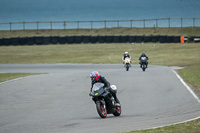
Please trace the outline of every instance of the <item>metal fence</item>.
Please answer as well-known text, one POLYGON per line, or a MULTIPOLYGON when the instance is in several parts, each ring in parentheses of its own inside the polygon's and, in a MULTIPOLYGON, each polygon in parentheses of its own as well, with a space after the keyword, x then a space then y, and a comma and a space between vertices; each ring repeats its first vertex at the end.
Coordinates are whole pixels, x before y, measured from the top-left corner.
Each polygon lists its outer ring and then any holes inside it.
POLYGON ((53 29, 95 29, 106 28, 121 27, 138 28, 142 28, 157 27, 155 28, 162 27, 168 28, 175 27, 200 27, 200 18, 164 18, 160 19, 153 19, 133 20, 115 20, 95 21, 47 21, 27 22, 14 22, 4 23, 0 23, 0 30, 11 30, 9 31, 16 30, 33 30, 48 29, 52 30, 53 29))

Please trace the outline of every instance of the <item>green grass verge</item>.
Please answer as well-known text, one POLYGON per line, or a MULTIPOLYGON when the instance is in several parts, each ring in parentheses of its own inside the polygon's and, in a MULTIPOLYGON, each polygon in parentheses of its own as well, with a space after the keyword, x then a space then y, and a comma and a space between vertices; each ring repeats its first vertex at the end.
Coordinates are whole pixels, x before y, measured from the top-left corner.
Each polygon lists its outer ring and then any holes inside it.
POLYGON ((192 65, 194 66, 190 66, 178 71, 178 72, 180 75, 185 81, 186 82, 191 85, 191 87, 198 97, 200 98, 200 65, 192 65))
POLYGON ((31 63, 29 64, 40 63, 77 63, 108 64, 121 64, 122 62, 121 58, 124 52, 127 51, 129 52, 132 58, 134 64, 138 64, 138 59, 143 51, 150 57, 149 63, 157 65, 180 66, 186 66, 191 65, 200 64, 200 43, 192 43, 184 44, 174 43, 170 44, 150 43, 144 44, 140 43, 136 44, 126 43, 120 43, 118 44, 84 44, 62 45, 45 45, 39 46, 40 45, 29 46, 0 46, 0 64, 14 64, 18 63, 23 64, 31 63))
POLYGON ((31 75, 37 75, 40 73, 0 73, 0 82, 3 82, 8 80, 15 79, 21 77, 23 77, 31 75))
POLYGON ((192 85, 194 86, 192 87, 200 87, 200 65, 193 65, 195 66, 191 66, 181 70, 179 70, 179 73, 184 80, 185 78, 185 81, 192 85))
POLYGON ((199 133, 200 131, 200 119, 198 119, 196 120, 180 124, 173 125, 159 128, 153 129, 142 130, 127 132, 130 133, 199 133))
POLYGON ((122 28, 111 28, 93 29, 75 29, 57 30, 23 30, 5 31, 0 31, 0 38, 20 37, 24 37, 41 36, 72 36, 77 35, 75 36, 82 35, 89 35, 93 36, 100 35, 147 35, 145 36, 154 35, 165 35, 182 36, 180 35, 187 36, 200 36, 200 27, 190 28, 192 27, 176 28, 124 28, 120 27, 122 28))

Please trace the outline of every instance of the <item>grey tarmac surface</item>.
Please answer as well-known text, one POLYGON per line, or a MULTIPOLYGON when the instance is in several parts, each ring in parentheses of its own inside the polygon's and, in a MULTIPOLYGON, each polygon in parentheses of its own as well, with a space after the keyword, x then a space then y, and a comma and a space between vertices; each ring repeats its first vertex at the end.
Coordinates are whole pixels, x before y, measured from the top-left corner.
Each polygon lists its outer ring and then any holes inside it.
POLYGON ((133 65, 128 72, 126 71, 122 64, 115 65, 113 64, 99 65, 81 64, 83 65, 73 64, 21 64, 11 64, 4 65, 0 65, 0 72, 19 73, 48 73, 45 74, 30 76, 7 82, 0 83, 0 133, 95 133, 115 133, 161 126, 168 125, 175 123, 180 122, 200 116, 200 105, 197 101, 175 75, 170 67, 162 66, 156 66, 150 65, 144 73, 138 65, 133 65), (89 92, 91 83, 89 75, 93 70, 96 70, 108 80, 111 84, 115 84, 118 89, 117 95, 121 102, 122 108, 122 114, 118 118, 110 114, 106 119, 101 119, 98 115, 95 105, 89 96, 89 92))

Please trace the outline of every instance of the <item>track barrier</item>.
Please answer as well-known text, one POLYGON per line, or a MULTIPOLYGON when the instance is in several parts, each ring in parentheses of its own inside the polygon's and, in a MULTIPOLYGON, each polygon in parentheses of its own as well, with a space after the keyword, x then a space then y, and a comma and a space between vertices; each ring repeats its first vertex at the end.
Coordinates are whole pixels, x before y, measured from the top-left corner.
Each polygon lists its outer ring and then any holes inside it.
POLYGON ((11 45, 15 46, 18 45, 19 45, 19 38, 11 38, 11 45))
POLYGON ((120 36, 113 36, 113 43, 120 43, 121 41, 121 40, 120 36))
POLYGON ((173 41, 175 43, 180 43, 180 36, 174 36, 173 41))
POLYGON ((44 44, 44 39, 43 38, 45 37, 35 37, 35 44, 40 45, 44 44))
POLYGON ((67 42, 67 38, 65 37, 59 37, 58 39, 58 43, 61 44, 65 44, 67 42))
POLYGON ((27 45, 34 45, 35 43, 35 37, 28 37, 27 40, 27 45))
POLYGON ((152 42, 156 43, 157 41, 158 43, 159 37, 159 36, 152 36, 152 42))
POLYGON ((139 43, 144 42, 144 36, 136 36, 136 42, 139 43))
POLYGON ((52 36, 51 38, 51 42, 52 44, 56 44, 60 41, 58 39, 60 38, 57 36, 52 36))
POLYGON ((76 36, 72 37, 74 38, 74 43, 78 43, 78 44, 83 42, 83 37, 81 36, 76 36))
POLYGON ((166 42, 169 43, 173 43, 173 40, 174 36, 167 36, 167 38, 166 42))
POLYGON ((46 45, 51 43, 51 37, 44 37, 43 40, 44 44, 46 45))
POLYGON ((49 36, 45 37, 41 36, 35 37, 22 37, 4 38, 0 38, 0 46, 7 46, 14 45, 12 46, 23 45, 39 45, 58 44, 71 44, 90 43, 134 43, 149 42, 158 43, 156 42, 163 43, 176 43, 195 42, 200 42, 200 37, 195 37, 175 36, 144 36, 146 35, 138 36, 130 36, 126 35, 128 36, 61 36, 63 37, 55 36, 49 36))
MULTIPOLYGON (((83 43, 90 43, 91 36, 81 36, 83 37, 82 40, 83 43)), ((81 43, 81 42, 80 41, 80 43, 81 43)))
POLYGON ((152 36, 144 36, 144 42, 152 42, 152 36))
POLYGON ((98 36, 98 42, 101 43, 105 43, 106 41, 106 37, 104 36, 98 36))
POLYGON ((98 41, 98 36, 91 36, 90 39, 90 43, 97 43, 98 41))
POLYGON ((166 43, 167 41, 167 36, 159 36, 159 42, 162 43, 166 43))
POLYGON ((136 36, 129 36, 129 43, 133 43, 136 42, 136 36))
POLYGON ((120 36, 121 38, 121 43, 127 43, 129 40, 129 36, 120 36))
POLYGON ((106 36, 106 43, 113 43, 113 36, 106 36))
MULTIPOLYGON (((69 44, 73 44, 75 41, 74 37, 75 38, 74 36, 68 36, 67 39, 67 43, 69 44)), ((77 38, 78 38, 78 37, 77 36, 77 38)), ((78 40, 77 41, 78 43, 78 40)))
POLYGON ((194 37, 193 40, 195 42, 200 42, 200 37, 194 37))

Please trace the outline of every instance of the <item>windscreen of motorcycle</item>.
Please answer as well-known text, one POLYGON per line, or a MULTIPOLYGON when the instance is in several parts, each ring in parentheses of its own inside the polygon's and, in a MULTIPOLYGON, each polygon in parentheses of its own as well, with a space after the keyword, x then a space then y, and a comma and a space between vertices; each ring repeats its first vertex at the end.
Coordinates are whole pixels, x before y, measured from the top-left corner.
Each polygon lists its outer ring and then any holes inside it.
POLYGON ((95 83, 92 88, 92 92, 98 91, 98 90, 104 86, 104 84, 102 83, 95 83))
POLYGON ((146 57, 141 57, 142 60, 146 60, 146 57))

